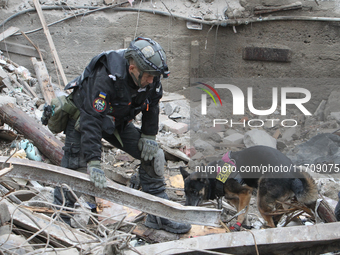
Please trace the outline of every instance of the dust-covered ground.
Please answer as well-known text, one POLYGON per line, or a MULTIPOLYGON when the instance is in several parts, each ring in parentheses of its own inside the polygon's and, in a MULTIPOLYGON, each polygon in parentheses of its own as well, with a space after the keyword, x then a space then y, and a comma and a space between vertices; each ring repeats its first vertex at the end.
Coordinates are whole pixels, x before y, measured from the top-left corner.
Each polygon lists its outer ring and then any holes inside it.
MULTIPOLYGON (((104 50, 123 47, 135 34, 147 35, 161 40, 168 53, 168 58, 173 76, 163 82, 166 93, 175 91, 186 97, 161 102, 160 131, 157 137, 159 144, 183 153, 189 160, 184 160, 170 153, 166 153, 167 162, 165 176, 168 194, 171 200, 184 203, 185 197, 179 167, 184 166, 193 172, 196 165, 205 164, 220 157, 228 150, 241 150, 255 143, 274 139, 276 148, 298 162, 305 159, 296 152, 299 146, 322 134, 331 134, 337 137, 340 126, 338 82, 339 70, 339 25, 335 22, 322 23, 292 22, 283 23, 276 21, 269 24, 257 23, 246 26, 224 28, 215 26, 203 26, 202 30, 190 29, 186 26, 198 26, 177 19, 136 12, 130 13, 123 12, 115 13, 98 12, 89 18, 85 15, 69 23, 65 21, 50 28, 69 80, 79 74, 94 55, 104 50), (202 115, 201 90, 197 89, 198 83, 190 81, 192 64, 190 56, 195 54, 190 47, 191 41, 199 41, 198 71, 202 82, 214 85, 216 80, 205 77, 241 78, 239 85, 247 98, 247 87, 253 86, 255 108, 264 110, 270 108, 272 87, 282 88, 286 86, 303 87, 311 92, 312 98, 305 106, 313 115, 307 116, 295 107, 288 107, 286 115, 281 115, 281 104, 271 114, 257 115, 246 109, 242 115, 233 115, 233 102, 229 92, 218 90, 222 98, 223 107, 208 97, 207 104, 207 116, 202 115), (246 61, 241 58, 244 46, 253 44, 278 45, 289 45, 293 53, 293 60, 289 63, 246 61), (162 123, 166 118, 188 126, 184 132, 176 133, 168 130, 162 123), (281 124, 285 119, 292 119, 297 122, 295 127, 286 127, 281 124), (253 130, 265 132, 257 141, 253 141, 253 130), (213 127, 213 121, 217 119, 224 123, 213 127), (295 83, 290 83, 300 77, 309 79, 295 83), (253 82, 253 79, 263 79, 263 85, 253 82), (231 125, 231 119, 235 123, 246 123, 231 125), (243 82, 249 78, 250 83, 243 82), (288 82, 282 79, 288 77, 288 82)), ((199 17, 206 21, 253 17, 254 6, 276 6, 289 3, 280 1, 224 1, 182 0, 156 1, 134 2, 133 7, 188 17, 199 17)), ((40 120, 44 103, 33 70, 29 57, 20 55, 3 50, 0 60, 10 59, 32 71, 28 81, 33 90, 39 95, 39 99, 29 98, 20 88, 13 90, 1 86, 1 96, 15 98, 15 105, 40 124, 40 120)), ((127 180, 137 171, 140 162, 103 141, 102 164, 109 176, 113 172, 127 180)), ((339 13, 339 4, 335 1, 302 1, 302 9, 289 11, 287 15, 294 15, 336 17, 339 13)), ((319 139, 317 143, 307 145, 314 149, 306 162, 310 164, 325 162, 332 164, 339 164, 339 144, 319 139)), ((69 11, 68 6, 98 7, 107 5, 99 1, 46 1, 40 3, 44 6, 62 6, 64 11, 45 11, 49 23, 77 12, 69 11)), ((314 175, 320 192, 334 209, 337 199, 340 188, 340 180, 338 175, 314 175)), ((2 30, 14 24, 24 31, 41 26, 37 14, 29 13, 9 20, 2 30)), ((33 8, 32 1, 7 1, 6 6, 0 9, 0 21, 22 11, 33 8)), ((29 34, 45 52, 47 65, 55 82, 57 82, 56 68, 43 32, 29 34)), ((255 193, 250 202, 249 215, 249 225, 259 229, 263 222, 257 209, 255 193)), ((12 141, 0 138, 0 156, 8 156, 13 152, 12 141)), ((26 138, 2 122, 1 131, 13 131, 17 142, 26 138)), ((1 67, 15 78, 21 76, 5 62, 1 62, 1 67)), ((25 39, 18 36, 7 38, 9 42, 30 45, 25 39)), ((235 210, 226 207, 225 221, 229 219, 235 214, 235 210)), ((51 163, 44 153, 40 151, 43 162, 51 163)), ((57 138, 64 142, 64 134, 57 134, 57 138)), ((140 126, 140 118, 136 117, 135 124, 140 126)), ((217 207, 215 202, 204 206, 217 207)), ((291 97, 298 99, 301 95, 291 97)))

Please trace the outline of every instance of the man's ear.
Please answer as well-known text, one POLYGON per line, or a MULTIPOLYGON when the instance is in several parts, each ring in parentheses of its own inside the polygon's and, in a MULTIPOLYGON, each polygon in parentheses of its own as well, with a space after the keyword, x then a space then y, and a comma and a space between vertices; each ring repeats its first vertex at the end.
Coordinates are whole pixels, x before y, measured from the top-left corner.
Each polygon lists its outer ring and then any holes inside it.
POLYGON ((134 64, 129 64, 129 72, 132 72, 136 67, 134 64))
POLYGON ((183 168, 185 167, 180 166, 180 171, 182 175, 184 181, 190 174, 183 168))

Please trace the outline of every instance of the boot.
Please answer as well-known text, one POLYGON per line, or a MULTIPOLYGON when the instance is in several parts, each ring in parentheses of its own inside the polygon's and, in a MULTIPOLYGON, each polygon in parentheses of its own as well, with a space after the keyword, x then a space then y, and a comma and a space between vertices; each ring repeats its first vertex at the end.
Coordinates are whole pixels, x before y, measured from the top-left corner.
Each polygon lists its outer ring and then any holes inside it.
POLYGON ((133 174, 130 179, 130 188, 132 188, 138 190, 139 190, 141 186, 140 184, 140 180, 138 172, 134 174, 133 174))
MULTIPOLYGON (((165 184, 163 176, 159 177, 152 177, 152 168, 142 164, 139 170, 140 183, 142 187, 142 191, 164 199, 169 199, 165 191, 165 184), (151 173, 149 175, 146 170, 147 170, 151 173)), ((146 219, 145 226, 156 229, 162 229, 172 233, 180 234, 187 233, 191 229, 191 225, 189 224, 175 222, 170 220, 149 214, 146 219)))
POLYGON ((180 223, 163 218, 149 214, 148 215, 145 222, 145 226, 146 226, 150 228, 158 229, 158 230, 162 229, 169 232, 177 234, 182 234, 187 233, 191 229, 191 225, 189 224, 184 223, 180 223))

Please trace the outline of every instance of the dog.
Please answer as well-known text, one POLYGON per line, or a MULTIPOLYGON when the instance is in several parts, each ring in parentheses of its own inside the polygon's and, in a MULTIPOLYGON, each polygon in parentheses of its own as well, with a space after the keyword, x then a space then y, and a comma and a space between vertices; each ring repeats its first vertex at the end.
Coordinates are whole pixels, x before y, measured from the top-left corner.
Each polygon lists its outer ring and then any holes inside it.
POLYGON ((340 190, 338 193, 338 202, 335 208, 335 211, 334 211, 337 221, 340 221, 340 190))
MULTIPOLYGON (((285 202, 293 198, 302 203, 312 210, 314 210, 318 196, 317 186, 313 178, 306 172, 295 167, 291 160, 280 151, 271 147, 265 146, 253 146, 237 152, 229 152, 224 155, 221 160, 210 162, 207 167, 202 166, 198 167, 195 172, 189 174, 182 166, 180 170, 184 180, 184 187, 186 199, 185 205, 197 206, 203 201, 224 196, 236 208, 238 212, 247 207, 246 212, 241 214, 237 218, 237 223, 230 229, 239 230, 246 217, 249 207, 250 200, 254 189, 257 189, 257 201, 258 209, 261 215, 266 222, 268 227, 275 227, 273 215, 273 211, 277 208, 278 202, 285 202)), ((333 215, 329 221, 330 222, 336 221, 333 215)))

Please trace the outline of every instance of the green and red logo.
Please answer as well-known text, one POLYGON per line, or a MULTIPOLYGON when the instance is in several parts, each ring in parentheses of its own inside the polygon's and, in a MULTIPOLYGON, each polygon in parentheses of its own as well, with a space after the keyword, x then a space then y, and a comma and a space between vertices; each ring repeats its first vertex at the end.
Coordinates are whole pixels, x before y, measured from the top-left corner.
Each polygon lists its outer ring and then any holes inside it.
MULTIPOLYGON (((205 115, 207 112, 207 95, 205 94, 201 94, 201 103, 202 101, 201 107, 202 105, 201 111, 202 115, 205 115)), ((217 97, 222 107, 222 102, 220 97, 216 90, 211 86, 207 84, 200 82, 196 82, 199 84, 201 84, 205 86, 210 89, 210 90, 214 92, 214 93, 217 97)), ((202 90, 208 94, 212 99, 215 104, 216 106, 217 104, 217 103, 212 93, 208 90, 204 88, 198 87, 197 88, 202 90)))
POLYGON ((93 107, 97 112, 101 112, 105 111, 106 107, 106 102, 103 98, 99 97, 97 99, 96 97, 94 101, 93 102, 93 107))

